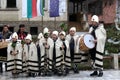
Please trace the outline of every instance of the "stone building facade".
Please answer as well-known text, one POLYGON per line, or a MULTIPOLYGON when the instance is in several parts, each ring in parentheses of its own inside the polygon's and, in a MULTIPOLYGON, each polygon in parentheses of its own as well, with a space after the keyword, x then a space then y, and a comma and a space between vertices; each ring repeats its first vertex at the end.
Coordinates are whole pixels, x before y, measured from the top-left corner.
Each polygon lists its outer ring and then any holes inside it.
MULTIPOLYGON (((10 30, 13 31, 17 31, 19 27, 19 24, 25 24, 26 26, 26 30, 33 35, 35 35, 42 31, 42 30, 44 27, 48 27, 51 30, 60 30, 60 29, 59 25, 63 22, 65 22, 68 26, 69 28, 73 26, 75 26, 77 29, 77 31, 82 31, 80 30, 84 28, 84 25, 87 21, 89 24, 91 20, 91 16, 94 14, 96 14, 100 17, 100 21, 104 21, 105 24, 109 24, 114 23, 114 21, 116 17, 117 10, 116 8, 118 4, 118 1, 120 2, 120 0, 70 0, 66 0, 66 12, 64 12, 62 16, 54 18, 49 17, 48 2, 48 0, 45 0, 45 15, 43 17, 39 16, 41 17, 32 18, 28 20, 27 18, 22 18, 22 0, 0 0, 0 31, 2 30, 2 26, 5 24, 11 25, 10 26, 10 30), (87 16, 84 16, 85 15, 87 16)), ((120 13, 120 10, 119 11, 120 13)))
MULTIPOLYGON (((10 25, 10 29, 13 31, 17 31, 19 27, 19 24, 25 24, 26 26, 26 30, 34 35, 40 32, 41 32, 43 27, 48 27, 52 30, 53 29, 59 29, 58 26, 59 26, 61 22, 67 22, 68 18, 67 17, 67 10, 66 11, 62 16, 54 18, 49 17, 48 2, 48 0, 45 0, 45 12, 43 17, 39 16, 39 17, 32 18, 28 20, 27 18, 22 18, 22 0, 0 0, 0 27, 1 25, 0 30, 1 30, 3 25, 6 24, 10 25)), ((67 4, 66 7, 67 8, 67 4)))

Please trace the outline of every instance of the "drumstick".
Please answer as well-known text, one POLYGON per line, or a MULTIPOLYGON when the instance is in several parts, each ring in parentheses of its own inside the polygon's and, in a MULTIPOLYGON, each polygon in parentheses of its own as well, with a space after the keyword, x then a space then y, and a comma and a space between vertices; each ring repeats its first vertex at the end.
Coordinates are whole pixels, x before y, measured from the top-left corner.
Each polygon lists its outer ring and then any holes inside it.
POLYGON ((89 42, 93 42, 96 43, 98 41, 94 40, 89 40, 89 42))

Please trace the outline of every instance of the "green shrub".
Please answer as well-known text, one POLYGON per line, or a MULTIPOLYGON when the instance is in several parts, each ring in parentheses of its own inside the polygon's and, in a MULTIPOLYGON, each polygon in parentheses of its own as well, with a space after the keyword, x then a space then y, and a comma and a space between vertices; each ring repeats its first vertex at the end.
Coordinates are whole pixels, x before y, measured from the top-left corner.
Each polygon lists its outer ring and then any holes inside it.
POLYGON ((116 42, 120 41, 120 31, 118 31, 115 27, 115 25, 108 25, 110 26, 105 26, 107 33, 107 39, 105 47, 105 50, 108 50, 108 53, 119 53, 120 51, 120 43, 115 44, 115 43, 108 42, 108 39, 113 41, 116 42))

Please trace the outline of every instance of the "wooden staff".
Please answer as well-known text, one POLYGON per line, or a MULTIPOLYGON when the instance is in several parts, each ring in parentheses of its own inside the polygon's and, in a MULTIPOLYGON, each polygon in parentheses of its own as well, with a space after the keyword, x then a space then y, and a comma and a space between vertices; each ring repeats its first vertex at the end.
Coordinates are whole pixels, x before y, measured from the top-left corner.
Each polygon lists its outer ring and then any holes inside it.
POLYGON ((17 73, 16 67, 17 69, 16 63, 17 65, 16 60, 16 56, 18 53, 18 49, 16 53, 15 48, 13 52, 14 60, 14 67, 13 74, 17 73))
POLYGON ((47 72, 48 68, 48 60, 47 59, 49 55, 47 53, 47 47, 46 49, 45 45, 47 45, 47 39, 49 38, 45 38, 46 41, 45 41, 44 45, 45 49, 45 72, 47 72))
MULTIPOLYGON (((63 57, 61 58, 63 58, 62 63, 62 70, 64 74, 65 72, 65 59, 64 61, 65 57, 64 55, 65 53, 64 49, 63 47, 62 52, 63 57)), ((63 46, 65 47, 64 44, 63 46)))

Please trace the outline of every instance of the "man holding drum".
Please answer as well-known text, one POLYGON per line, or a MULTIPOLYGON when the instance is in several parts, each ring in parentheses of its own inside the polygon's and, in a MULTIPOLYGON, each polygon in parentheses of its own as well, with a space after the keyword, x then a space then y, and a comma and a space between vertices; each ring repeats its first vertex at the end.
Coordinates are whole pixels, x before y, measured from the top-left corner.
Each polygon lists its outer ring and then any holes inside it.
POLYGON ((106 32, 104 28, 103 24, 101 24, 99 23, 99 19, 97 15, 93 15, 91 20, 92 22, 92 24, 89 30, 89 34, 90 32, 91 36, 92 34, 95 39, 93 42, 95 43, 95 47, 94 48, 89 50, 89 53, 91 54, 91 58, 93 61, 93 65, 94 71, 91 75, 90 73, 90 76, 95 76, 102 77, 103 75, 103 55, 104 49, 106 38, 106 32))

